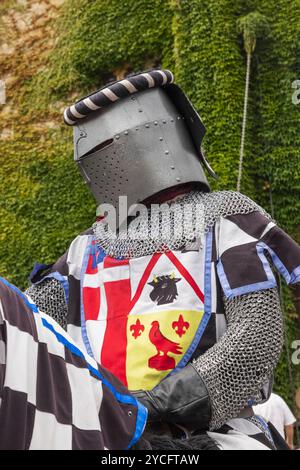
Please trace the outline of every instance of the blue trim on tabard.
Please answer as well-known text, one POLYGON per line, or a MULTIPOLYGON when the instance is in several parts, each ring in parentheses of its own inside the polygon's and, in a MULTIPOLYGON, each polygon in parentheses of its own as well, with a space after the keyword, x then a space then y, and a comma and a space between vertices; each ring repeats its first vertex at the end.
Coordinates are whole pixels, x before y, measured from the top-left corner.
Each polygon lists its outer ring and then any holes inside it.
POLYGON ((264 243, 258 243, 256 246, 256 250, 259 257, 261 261, 265 272, 267 276, 268 280, 273 280, 276 282, 274 275, 270 266, 269 262, 266 257, 264 252, 266 245, 264 246, 263 247, 264 243))
POLYGON ((294 284, 295 283, 300 282, 300 266, 298 266, 298 267, 294 269, 294 270, 290 275, 291 281, 290 279, 290 284, 294 284))
POLYGON ((228 299, 232 299, 234 297, 245 294, 262 290, 275 287, 277 286, 276 280, 267 260, 263 253, 258 253, 263 265, 266 274, 268 279, 267 280, 247 285, 232 289, 229 284, 221 259, 220 258, 217 264, 217 270, 218 276, 220 281, 225 295, 228 299))
POLYGON ((92 245, 93 236, 89 235, 84 255, 81 269, 80 280, 80 305, 81 327, 81 332, 84 345, 89 355, 94 359, 94 356, 90 342, 88 336, 86 325, 84 309, 83 298, 83 284, 89 259, 90 254, 93 253, 93 243, 92 245))
POLYGON ((275 447, 275 445, 274 440, 271 432, 267 422, 265 420, 261 415, 254 414, 254 418, 255 418, 259 421, 263 428, 265 433, 269 438, 275 447))
MULTIPOLYGON (((98 253, 97 256, 97 264, 100 264, 104 259, 106 255, 104 251, 105 250, 100 249, 98 245, 97 246, 98 253)), ((94 236, 94 241, 96 241, 95 237, 94 236)))
POLYGON ((204 282, 204 313, 198 327, 192 342, 184 355, 177 365, 168 375, 168 376, 173 374, 185 367, 190 360, 198 345, 203 335, 211 316, 211 271, 212 249, 212 231, 209 231, 206 235, 205 248, 204 282))
POLYGON ((263 250, 267 250, 269 253, 275 266, 279 272, 283 277, 285 280, 287 284, 292 284, 300 281, 300 266, 296 267, 290 274, 289 272, 283 263, 274 251, 267 245, 263 242, 259 242, 257 245, 257 251, 261 253, 263 250))
POLYGON ((212 248, 213 234, 211 229, 206 235, 206 247, 205 270, 205 290, 204 288, 205 296, 205 315, 207 318, 205 327, 206 326, 211 316, 211 273, 212 265, 211 267, 212 259, 212 248))
MULTIPOLYGON (((88 370, 91 372, 108 388, 119 403, 132 405, 137 408, 136 425, 134 434, 127 448, 132 447, 140 438, 143 433, 147 420, 148 412, 146 408, 134 397, 130 395, 124 395, 117 391, 109 381, 103 377, 101 373, 87 361, 83 352, 62 334, 56 331, 53 325, 46 320, 46 318, 42 317, 42 322, 43 326, 53 333, 59 343, 63 344, 71 353, 85 360, 88 370)), ((34 314, 40 314, 38 307, 34 304, 30 303, 26 296, 15 286, 0 276, 0 282, 2 282, 16 293, 30 309, 34 314)))
POLYGON ((92 269, 95 269, 97 266, 96 248, 96 246, 93 242, 91 245, 90 253, 92 256, 92 269))
POLYGON ((267 277, 266 281, 251 284, 232 289, 230 286, 221 260, 218 261, 217 266, 217 272, 225 294, 228 299, 232 298, 236 296, 253 292, 275 287, 277 286, 276 280, 269 263, 265 255, 265 251, 268 251, 276 268, 283 277, 288 285, 300 282, 300 266, 296 267, 290 274, 286 267, 274 251, 266 244, 261 241, 257 243, 256 248, 257 254, 260 259, 267 277))

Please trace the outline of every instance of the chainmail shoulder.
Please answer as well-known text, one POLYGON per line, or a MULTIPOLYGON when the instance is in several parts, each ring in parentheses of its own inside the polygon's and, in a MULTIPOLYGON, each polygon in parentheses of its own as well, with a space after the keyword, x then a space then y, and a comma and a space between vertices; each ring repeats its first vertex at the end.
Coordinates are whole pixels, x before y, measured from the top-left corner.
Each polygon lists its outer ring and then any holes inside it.
POLYGON ((171 250, 179 250, 183 248, 189 243, 193 242, 203 234, 209 231, 221 217, 239 214, 246 214, 257 211, 263 213, 267 218, 272 219, 263 209, 248 197, 238 192, 232 191, 219 191, 208 193, 192 191, 175 201, 164 205, 169 207, 169 219, 164 218, 163 211, 157 217, 153 218, 153 210, 149 209, 146 213, 139 217, 138 224, 131 222, 125 236, 121 235, 115 236, 111 231, 106 220, 98 221, 93 225, 93 231, 98 244, 109 256, 116 258, 134 258, 148 255, 158 252, 165 252, 171 250))
POLYGON ((226 217, 239 214, 246 214, 258 211, 271 220, 271 216, 259 205, 247 196, 235 191, 214 191, 216 192, 204 193, 197 192, 203 200, 205 211, 205 231, 209 231, 221 217, 226 217))
POLYGON ((212 407, 212 417, 210 425, 211 430, 218 429, 228 420, 237 416, 249 403, 250 398, 256 404, 262 401, 261 390, 272 374, 281 353, 283 339, 283 324, 279 296, 276 288, 243 295, 230 300, 224 300, 226 314, 228 321, 228 329, 218 342, 202 356, 196 359, 193 364, 206 385, 211 399, 212 407))
POLYGON ((55 279, 47 278, 39 284, 30 286, 25 292, 33 301, 38 307, 42 311, 54 319, 62 328, 67 329, 67 318, 68 308, 63 287, 61 286, 60 282, 55 279))

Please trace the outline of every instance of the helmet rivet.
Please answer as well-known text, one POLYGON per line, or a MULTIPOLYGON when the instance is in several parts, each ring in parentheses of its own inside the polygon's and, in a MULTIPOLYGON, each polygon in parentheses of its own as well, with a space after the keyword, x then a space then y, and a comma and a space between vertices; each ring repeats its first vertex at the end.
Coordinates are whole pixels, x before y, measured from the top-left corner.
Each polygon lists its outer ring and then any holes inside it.
POLYGON ((137 126, 135 130, 138 131, 139 129, 137 126))
POLYGON ((180 178, 178 176, 176 179, 177 182, 180 182, 180 178))
POLYGON ((149 124, 146 124, 145 127, 148 128, 149 128, 149 124))
POLYGON ((155 126, 159 124, 158 123, 157 121, 154 121, 154 124, 155 126))
POLYGON ((173 170, 175 169, 175 166, 171 165, 173 166, 169 167, 173 170))
POLYGON ((167 150, 165 150, 165 154, 168 155, 169 153, 169 151, 167 150))
POLYGON ((128 131, 125 131, 124 134, 127 135, 128 135, 128 131))
POLYGON ((166 124, 166 120, 161 121, 165 124, 166 124))
POLYGON ((144 111, 141 109, 137 110, 141 113, 144 111))
POLYGON ((118 135, 115 136, 116 140, 117 140, 121 137, 118 135))
POLYGON ((163 141, 163 137, 160 137, 159 140, 162 141, 163 141))
POLYGON ((172 117, 171 122, 174 122, 174 119, 172 117))
POLYGON ((179 116, 176 118, 179 120, 182 118, 179 116))

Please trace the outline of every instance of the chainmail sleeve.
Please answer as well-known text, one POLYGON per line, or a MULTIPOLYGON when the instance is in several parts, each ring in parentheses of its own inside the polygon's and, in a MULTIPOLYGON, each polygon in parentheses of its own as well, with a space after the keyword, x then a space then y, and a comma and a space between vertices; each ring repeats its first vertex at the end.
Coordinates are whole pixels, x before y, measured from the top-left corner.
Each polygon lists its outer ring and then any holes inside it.
POLYGON ((38 284, 30 286, 25 292, 25 294, 29 295, 33 301, 39 308, 42 311, 54 319, 62 328, 67 329, 67 319, 68 307, 66 299, 64 290, 62 286, 59 281, 53 278, 47 278, 38 284))
POLYGON ((220 427, 228 420, 238 415, 242 409, 248 405, 251 398, 255 403, 262 399, 259 391, 269 379, 279 358, 283 340, 283 326, 279 296, 276 288, 274 288, 239 296, 229 300, 225 298, 225 308, 228 324, 228 328, 226 332, 216 344, 202 356, 194 361, 194 365, 206 385, 211 399, 212 409, 212 418, 210 424, 210 429, 216 429, 220 427))

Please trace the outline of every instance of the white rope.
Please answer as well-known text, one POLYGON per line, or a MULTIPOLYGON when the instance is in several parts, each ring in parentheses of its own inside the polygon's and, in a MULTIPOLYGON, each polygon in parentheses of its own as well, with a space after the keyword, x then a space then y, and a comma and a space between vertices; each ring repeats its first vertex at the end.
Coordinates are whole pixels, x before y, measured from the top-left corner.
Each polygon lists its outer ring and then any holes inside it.
POLYGON ((243 119, 241 139, 240 154, 239 165, 237 185, 237 191, 240 192, 241 186, 242 175, 243 167, 244 153, 245 139, 247 120, 247 111, 248 107, 249 89, 250 73, 251 65, 251 54, 247 53, 247 61, 246 80, 245 87, 244 104, 243 119))

